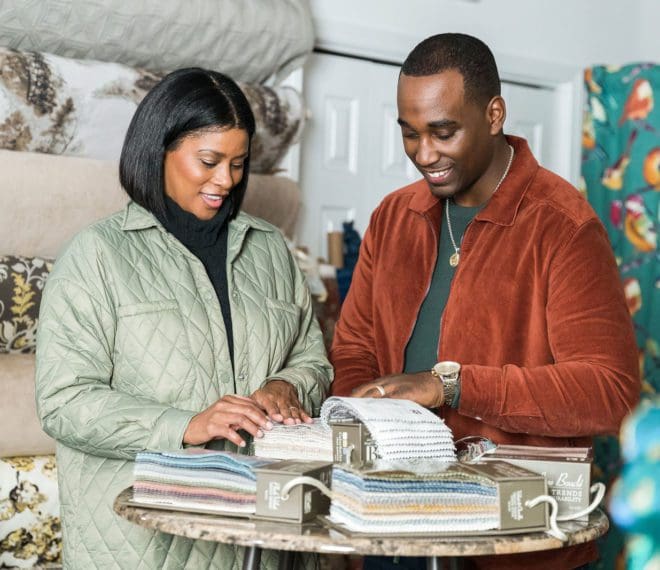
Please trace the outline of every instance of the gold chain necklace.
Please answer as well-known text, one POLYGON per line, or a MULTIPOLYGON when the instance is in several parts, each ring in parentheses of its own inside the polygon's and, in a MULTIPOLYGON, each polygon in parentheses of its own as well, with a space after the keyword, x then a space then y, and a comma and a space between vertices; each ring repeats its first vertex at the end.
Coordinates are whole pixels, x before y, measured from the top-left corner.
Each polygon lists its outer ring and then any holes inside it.
MULTIPOLYGON (((460 258, 460 249, 457 245, 453 234, 449 212, 449 206, 450 200, 448 197, 445 202, 445 209, 448 232, 454 252, 449 259, 449 263, 451 267, 455 267, 459 264, 460 258)), ((493 194, 497 191, 508 173, 510 169, 514 155, 514 150, 512 146, 508 144, 510 151, 510 156, 506 167, 503 173, 495 187, 492 193, 493 194)))

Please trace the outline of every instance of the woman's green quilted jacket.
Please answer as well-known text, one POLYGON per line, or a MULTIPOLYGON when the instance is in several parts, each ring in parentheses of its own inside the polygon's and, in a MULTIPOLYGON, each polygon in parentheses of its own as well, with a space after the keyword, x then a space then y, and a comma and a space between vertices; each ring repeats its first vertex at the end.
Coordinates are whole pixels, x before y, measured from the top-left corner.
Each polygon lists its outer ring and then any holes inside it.
MULTIPOLYGON (((192 416, 224 395, 234 393, 249 395, 274 376, 293 383, 306 410, 316 416, 332 377, 306 284, 280 233, 270 224, 242 213, 230 223, 227 262, 235 351, 232 373, 219 301, 201 262, 161 226, 149 212, 132 202, 125 209, 79 233, 58 259, 45 288, 38 331, 36 389, 38 410, 44 430, 58 441, 57 456, 64 541, 64 565, 66 569, 170 569, 241 568, 242 549, 204 541, 194 541, 141 528, 116 516, 111 507, 117 494, 132 483, 133 458, 141 450, 181 449, 183 434, 192 416)), ((277 561, 273 553, 263 552, 261 563, 273 568, 277 561)))

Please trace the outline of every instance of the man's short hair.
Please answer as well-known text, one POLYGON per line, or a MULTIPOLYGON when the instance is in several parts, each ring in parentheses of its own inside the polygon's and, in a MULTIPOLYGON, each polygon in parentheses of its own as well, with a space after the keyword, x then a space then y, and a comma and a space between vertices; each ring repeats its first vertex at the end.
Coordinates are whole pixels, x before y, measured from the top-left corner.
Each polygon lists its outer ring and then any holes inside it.
POLYGON ((429 37, 418 44, 410 53, 401 67, 401 73, 410 76, 428 76, 452 69, 459 71, 463 77, 464 83, 465 98, 476 103, 486 104, 492 97, 500 95, 501 91, 500 80, 495 60, 491 51, 485 43, 470 35, 458 33, 444 33, 429 37))

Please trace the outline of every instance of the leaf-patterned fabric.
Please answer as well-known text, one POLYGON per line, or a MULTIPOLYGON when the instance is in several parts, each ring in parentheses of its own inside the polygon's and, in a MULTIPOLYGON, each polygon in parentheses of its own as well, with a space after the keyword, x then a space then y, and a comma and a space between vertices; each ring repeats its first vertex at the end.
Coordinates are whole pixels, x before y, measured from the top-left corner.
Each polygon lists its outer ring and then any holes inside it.
MULTIPOLYGON (((607 229, 619 266, 629 309, 633 319, 638 343, 643 398, 655 397, 660 389, 660 256, 658 248, 658 233, 660 222, 660 65, 641 63, 618 68, 601 66, 591 68, 585 71, 586 107, 583 129, 583 186, 588 199, 607 229)), ((614 480, 621 466, 618 443, 615 438, 600 438, 596 444, 596 478, 610 483, 614 480)), ((623 559, 621 534, 614 528, 601 543, 601 560, 597 568, 612 568, 623 559)))
POLYGON ((0 354, 13 353, 29 354, 35 352, 39 309, 42 292, 46 279, 52 268, 52 260, 38 257, 32 257, 5 255, 0 255, 0 354))
MULTIPOLYGON (((125 133, 136 108, 149 89, 165 75, 116 63, 73 59, 40 52, 31 52, 0 48, 0 149, 72 155, 108 160, 118 160, 125 133)), ((252 141, 251 172, 268 174, 275 171, 277 163, 300 136, 304 123, 304 107, 301 93, 288 86, 269 87, 257 84, 239 83, 252 107, 256 122, 256 131, 252 141)))

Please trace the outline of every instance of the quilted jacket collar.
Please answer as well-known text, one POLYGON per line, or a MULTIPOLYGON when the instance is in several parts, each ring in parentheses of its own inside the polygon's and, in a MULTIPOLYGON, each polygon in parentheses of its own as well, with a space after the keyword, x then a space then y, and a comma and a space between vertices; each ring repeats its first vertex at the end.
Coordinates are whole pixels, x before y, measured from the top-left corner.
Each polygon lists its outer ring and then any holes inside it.
MULTIPOLYGON (((127 205, 124 211, 124 220, 122 226, 123 231, 131 231, 140 230, 152 227, 157 227, 162 228, 162 226, 153 214, 135 202, 130 201, 127 205)), ((244 235, 248 229, 252 228, 261 231, 272 232, 275 228, 267 222, 258 218, 239 212, 238 216, 230 222, 230 227, 234 227, 239 233, 244 235)))

